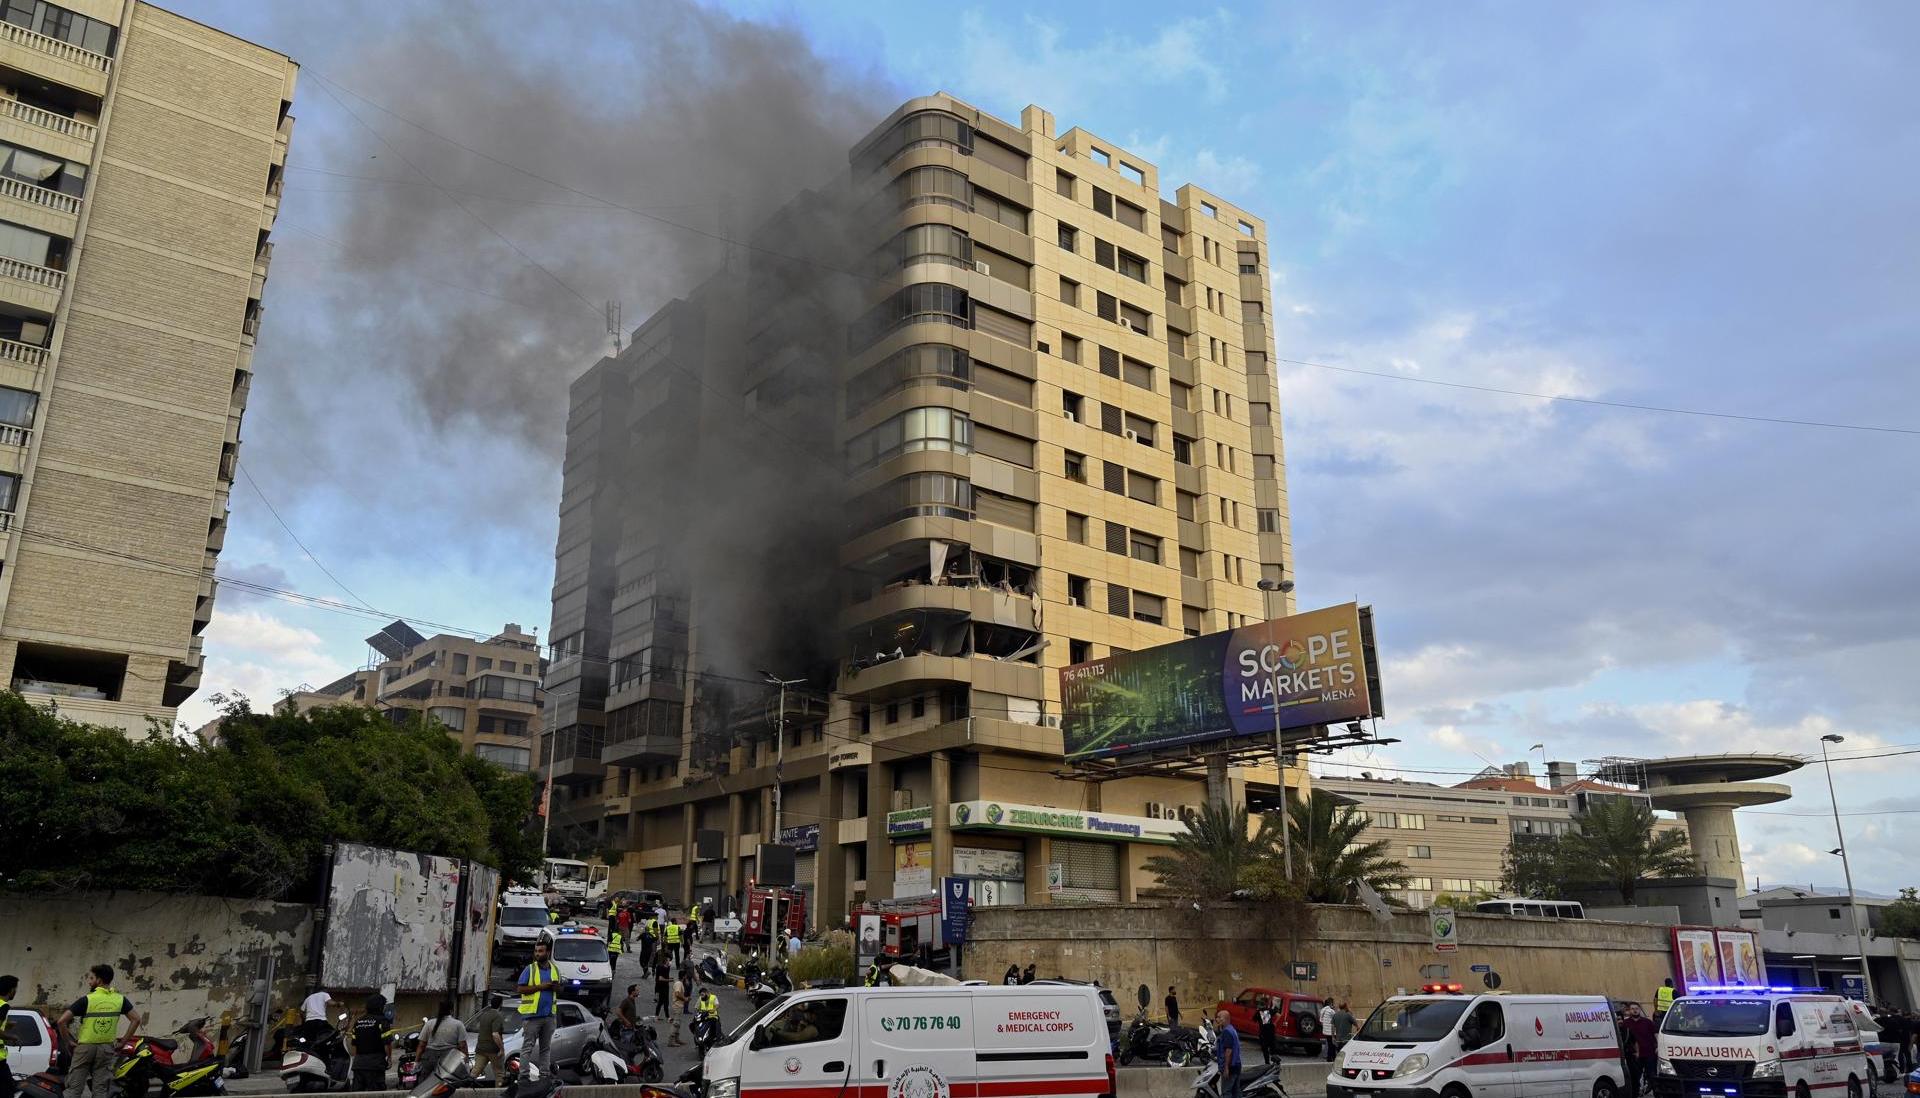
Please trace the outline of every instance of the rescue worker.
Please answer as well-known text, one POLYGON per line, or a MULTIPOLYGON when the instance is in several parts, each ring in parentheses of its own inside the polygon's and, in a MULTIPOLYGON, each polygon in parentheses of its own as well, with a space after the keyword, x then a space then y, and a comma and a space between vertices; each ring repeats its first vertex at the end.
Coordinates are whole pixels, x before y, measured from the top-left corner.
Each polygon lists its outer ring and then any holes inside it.
POLYGON ((644 968, 649 968, 653 965, 656 942, 656 938, 651 919, 643 925, 639 935, 640 955, 641 963, 644 968))
POLYGON ((551 1046, 555 1025, 555 999, 560 980, 559 968, 550 961, 548 942, 540 941, 535 944, 533 962, 521 971, 516 989, 521 997, 517 1012, 522 1016, 523 1054, 544 1071, 551 1068, 551 1046))
POLYGON ((665 926, 665 938, 667 951, 678 960, 684 958, 682 935, 683 929, 679 923, 670 921, 665 926))
POLYGON ((375 994, 365 1000, 361 1017, 353 1023, 349 1033, 350 1061, 352 1088, 357 1091, 372 1092, 386 1090, 385 1081, 392 1041, 383 1020, 386 1004, 383 996, 375 994))
POLYGON ((615 928, 610 934, 608 944, 608 950, 610 958, 610 968, 617 972, 617 968, 623 951, 623 940, 621 932, 615 928))
POLYGON ((720 1022, 720 1004, 717 996, 711 988, 703 985, 699 994, 696 1017, 698 1025, 705 1027, 703 1032, 711 1039, 717 1038, 720 1022))
POLYGON ((71 1004, 57 1023, 63 1031, 78 1020, 77 1031, 72 1033, 75 1044, 66 1078, 68 1088, 76 1098, 90 1092, 91 1098, 112 1098, 114 1084, 116 1020, 122 1017, 126 1019, 125 1037, 131 1037, 145 1020, 127 997, 113 990, 114 969, 109 964, 97 964, 88 971, 88 994, 71 1004))
MULTIPOLYGON (((0 975, 0 1032, 5 1032, 7 1025, 6 1019, 10 1008, 9 1001, 17 991, 18 977, 10 975, 0 975)), ((0 1098, 12 1098, 15 1091, 12 1073, 7 1063, 8 1047, 5 1042, 0 1041, 0 1098)))
POLYGON ((688 920, 688 931, 697 938, 701 920, 701 906, 696 902, 690 910, 688 920))
POLYGON ((1676 996, 1676 991, 1673 978, 1669 977, 1664 980, 1663 984, 1656 992, 1656 1014, 1655 1019, 1656 1025, 1663 1021, 1665 1015, 1672 1006, 1676 996))

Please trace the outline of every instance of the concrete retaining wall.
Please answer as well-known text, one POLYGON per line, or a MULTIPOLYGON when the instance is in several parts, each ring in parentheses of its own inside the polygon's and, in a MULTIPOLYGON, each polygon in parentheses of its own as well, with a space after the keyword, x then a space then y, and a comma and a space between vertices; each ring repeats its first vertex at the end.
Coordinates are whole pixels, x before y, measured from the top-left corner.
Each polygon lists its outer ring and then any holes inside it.
POLYGON ((262 957, 276 959, 275 1004, 294 1003, 302 993, 312 925, 309 907, 260 901, 114 891, 49 897, 0 896, 0 970, 20 977, 15 1007, 58 1012, 86 992, 86 969, 97 963, 111 963, 121 974, 116 984, 149 1018, 148 1030, 165 1034, 197 1015, 218 1019, 224 1010, 242 1010, 262 957))
POLYGON ((1470 966, 1490 964, 1507 991, 1603 994, 1647 1002, 1671 971, 1667 928, 1638 924, 1460 914, 1459 952, 1441 955, 1433 950, 1424 913, 1403 913, 1383 925, 1361 907, 1320 906, 1316 933, 1290 944, 1287 928, 1267 926, 1254 905, 1210 907, 1198 912, 1189 907, 1149 904, 1084 906, 1060 905, 975 908, 966 953, 966 976, 996 980, 1009 964, 1035 964, 1039 976, 1097 980, 1116 991, 1125 1014, 1133 1014, 1135 987, 1148 985, 1155 1017, 1169 985, 1176 989, 1189 1024, 1200 1009, 1249 985, 1282 988, 1348 1002, 1361 1019, 1384 997, 1429 981, 1422 966, 1441 965, 1432 976, 1479 988, 1481 978, 1470 966), (1288 961, 1312 962, 1318 967, 1315 980, 1289 980, 1288 961))

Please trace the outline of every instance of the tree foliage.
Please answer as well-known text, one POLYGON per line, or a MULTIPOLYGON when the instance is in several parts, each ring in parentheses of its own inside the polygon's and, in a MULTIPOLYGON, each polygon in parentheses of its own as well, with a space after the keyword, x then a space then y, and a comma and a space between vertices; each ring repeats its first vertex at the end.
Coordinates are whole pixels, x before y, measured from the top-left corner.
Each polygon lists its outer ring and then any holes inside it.
POLYGON ((1684 833, 1675 831, 1654 832, 1655 814, 1642 802, 1622 797, 1597 800, 1579 820, 1579 830, 1557 837, 1515 837, 1503 858, 1503 885, 1517 895, 1539 899, 1563 899, 1572 892, 1605 889, 1616 892, 1624 904, 1632 905, 1639 882, 1647 879, 1684 876, 1699 872, 1684 833))
POLYGON ((1502 887, 1511 895, 1533 899, 1565 899, 1569 883, 1566 873, 1566 856, 1559 836, 1514 835, 1503 855, 1502 887))
POLYGON ((1236 897, 1260 900, 1294 899, 1323 903, 1354 903, 1361 881, 1381 891, 1405 884, 1405 866, 1387 856, 1389 841, 1360 842, 1367 818, 1323 792, 1315 791, 1309 799, 1290 803, 1290 837, 1277 814, 1264 815, 1255 827, 1244 807, 1229 808, 1209 801, 1190 822, 1187 832, 1177 837, 1170 851, 1150 858, 1145 867, 1159 877, 1163 887, 1177 897, 1199 903, 1236 897), (1289 880, 1285 871, 1288 842, 1292 848, 1293 875, 1289 880))
POLYGON ((1877 931, 1880 935, 1910 939, 1920 939, 1920 891, 1913 887, 1899 889, 1901 897, 1881 910, 1877 931))
POLYGON ((1194 902, 1226 900, 1242 887, 1242 874, 1259 863, 1269 853, 1264 830, 1252 836, 1248 812, 1243 806, 1229 807, 1209 800, 1189 822, 1187 831, 1178 835, 1170 851, 1150 857, 1144 867, 1159 878, 1163 888, 1179 898, 1194 902))
POLYGON ((1405 865, 1388 855, 1392 842, 1386 838, 1364 843, 1361 838, 1369 823, 1366 815, 1348 804, 1337 803, 1334 796, 1316 788, 1307 799, 1289 802, 1296 877, 1308 902, 1345 904, 1355 902, 1362 882, 1381 892, 1404 886, 1409 877, 1405 865))
POLYGON ((527 877, 538 863, 538 840, 527 825, 534 798, 532 780, 466 754, 437 726, 415 719, 397 725, 371 709, 348 706, 297 714, 253 714, 242 699, 228 707, 217 747, 182 741, 158 729, 144 738, 67 721, 10 693, 0 694, 0 817, 10 821, 10 833, 0 847, 0 890, 42 892, 124 889, 284 899, 314 880, 325 842, 348 841, 471 859, 498 867, 507 877, 527 877))

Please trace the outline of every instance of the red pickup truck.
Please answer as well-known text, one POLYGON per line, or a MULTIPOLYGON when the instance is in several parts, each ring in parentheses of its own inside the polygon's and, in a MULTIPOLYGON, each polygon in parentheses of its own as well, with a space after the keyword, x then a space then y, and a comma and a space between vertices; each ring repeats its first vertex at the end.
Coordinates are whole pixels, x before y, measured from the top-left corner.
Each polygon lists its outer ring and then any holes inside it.
POLYGON ((1258 1000, 1264 996, 1275 1008, 1275 1037, 1282 1051, 1293 1049, 1309 1054, 1320 1052, 1322 1036, 1318 1013, 1323 1001, 1311 995, 1277 988, 1249 987, 1242 990, 1235 999, 1218 1003, 1216 1009, 1228 1011, 1231 1023, 1240 1034, 1257 1042, 1259 1029, 1256 1013, 1258 1000))

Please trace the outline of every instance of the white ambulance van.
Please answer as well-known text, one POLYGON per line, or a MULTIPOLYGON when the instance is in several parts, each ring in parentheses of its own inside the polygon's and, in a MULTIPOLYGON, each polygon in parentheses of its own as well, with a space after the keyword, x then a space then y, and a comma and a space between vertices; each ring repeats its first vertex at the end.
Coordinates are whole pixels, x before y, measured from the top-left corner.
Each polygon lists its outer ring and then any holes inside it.
POLYGON ((1847 1000, 1822 989, 1797 989, 1789 987, 1715 987, 1690 989, 1665 1015, 1659 1032, 1656 1094, 1664 1098, 1712 1096, 1716 1098, 1740 1098, 1827 1095, 1861 1098, 1871 1093, 1870 1065, 1847 1000))
POLYGON ((1028 986, 961 985, 937 987, 868 987, 804 990, 777 998, 747 1018, 708 1053, 703 1065, 707 1098, 1016 1098, 1033 1095, 1111 1097, 1116 1093, 1115 1066, 1097 987, 1072 985, 1028 986))
POLYGON ((1327 1080, 1328 1098, 1621 1098, 1628 1094, 1625 1065, 1610 1001, 1602 996, 1495 994, 1465 995, 1460 984, 1428 985, 1421 994, 1391 997, 1372 1013, 1342 1052, 1327 1080))

